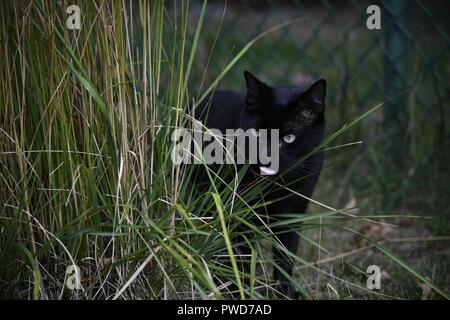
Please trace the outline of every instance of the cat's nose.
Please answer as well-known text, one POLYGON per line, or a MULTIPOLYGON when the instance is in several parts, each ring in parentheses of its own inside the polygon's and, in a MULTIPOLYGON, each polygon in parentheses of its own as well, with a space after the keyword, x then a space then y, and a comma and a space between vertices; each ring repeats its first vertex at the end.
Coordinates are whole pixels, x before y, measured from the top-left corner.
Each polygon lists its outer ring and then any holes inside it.
POLYGON ((260 170, 260 174, 263 175, 274 175, 278 172, 276 170, 266 167, 262 167, 261 165, 260 170))

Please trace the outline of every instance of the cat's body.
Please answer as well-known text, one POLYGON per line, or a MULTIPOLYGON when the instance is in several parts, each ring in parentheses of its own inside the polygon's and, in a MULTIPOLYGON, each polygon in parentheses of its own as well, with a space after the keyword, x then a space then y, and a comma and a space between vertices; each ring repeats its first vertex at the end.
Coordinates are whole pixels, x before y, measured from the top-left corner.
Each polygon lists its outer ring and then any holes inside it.
MULTIPOLYGON (((323 156, 322 152, 317 152, 300 162, 306 155, 311 153, 323 140, 325 122, 324 115, 326 82, 320 79, 306 91, 293 87, 270 87, 257 79, 249 73, 245 72, 248 93, 244 94, 230 91, 216 91, 211 98, 209 103, 204 103, 197 108, 195 116, 209 128, 216 128, 223 132, 227 129, 279 129, 280 134, 279 157, 279 171, 267 179, 274 179, 273 191, 266 195, 265 200, 282 199, 261 209, 269 216, 275 216, 281 214, 305 213, 309 202, 306 198, 311 197, 323 163, 323 156)), ((282 244, 290 251, 296 253, 299 240, 298 234, 284 230, 273 230, 282 244)), ((281 251, 274 248, 274 253, 282 269, 291 276, 292 268, 292 262, 281 251)), ((286 284, 288 282, 282 271, 275 269, 274 278, 280 281, 280 288, 287 293, 292 294, 292 288, 286 284)), ((252 183, 258 176, 258 165, 253 165, 251 170, 248 170, 244 179, 244 183, 252 183)))

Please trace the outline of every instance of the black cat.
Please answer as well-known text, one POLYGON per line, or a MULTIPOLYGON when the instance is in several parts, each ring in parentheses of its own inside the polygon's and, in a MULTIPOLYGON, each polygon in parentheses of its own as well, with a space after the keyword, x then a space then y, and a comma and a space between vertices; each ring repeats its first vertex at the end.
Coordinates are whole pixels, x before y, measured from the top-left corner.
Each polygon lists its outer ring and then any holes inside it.
MULTIPOLYGON (((320 173, 323 162, 323 152, 317 152, 302 160, 307 155, 311 153, 323 140, 325 123, 324 111, 325 107, 326 83, 323 79, 317 81, 306 91, 296 87, 276 86, 269 86, 245 70, 244 74, 247 86, 247 95, 230 91, 216 91, 210 98, 208 103, 203 103, 196 109, 195 117, 208 127, 218 129, 223 132, 227 129, 278 129, 280 138, 279 145, 279 169, 276 173, 265 170, 264 166, 253 165, 246 175, 244 181, 251 182, 258 178, 259 172, 271 175, 269 179, 276 179, 279 183, 277 187, 264 198, 265 200, 282 199, 264 208, 269 217, 287 213, 305 213, 309 201, 294 193, 299 193, 307 197, 311 196, 320 173), (289 189, 279 188, 280 184, 287 184, 289 189)), ((300 237, 295 233, 284 230, 273 230, 283 245, 290 251, 296 253, 300 237)), ((274 247, 274 256, 282 270, 290 276, 292 272, 292 261, 284 254, 274 247)), ((286 294, 293 295, 293 288, 289 285, 285 275, 279 270, 275 268, 274 277, 278 281, 280 289, 286 294)))

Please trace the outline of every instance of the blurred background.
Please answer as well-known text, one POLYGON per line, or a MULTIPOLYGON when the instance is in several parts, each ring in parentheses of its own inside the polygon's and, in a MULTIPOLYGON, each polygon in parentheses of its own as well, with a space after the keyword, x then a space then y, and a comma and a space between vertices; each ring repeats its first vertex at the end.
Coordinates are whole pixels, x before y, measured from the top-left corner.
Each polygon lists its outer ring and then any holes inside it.
MULTIPOLYGON (((340 177, 331 188, 338 191, 346 184, 359 199, 372 198, 366 209, 370 211, 385 210, 419 211, 446 219, 447 224, 435 224, 436 231, 448 231, 448 197, 449 123, 448 100, 450 92, 448 77, 450 69, 449 50, 450 24, 447 17, 450 7, 449 1, 401 1, 208 1, 206 12, 194 77, 190 84, 195 94, 213 81, 232 57, 254 37, 273 26, 297 17, 301 19, 260 39, 224 78, 218 88, 245 91, 243 71, 247 69, 268 83, 306 87, 319 77, 327 80, 327 106, 328 130, 330 134, 379 103, 384 103, 383 107, 359 126, 340 139, 341 144, 362 141, 362 145, 330 151, 328 159, 329 173, 340 177), (366 9, 372 3, 381 7, 381 30, 368 30, 366 9)), ((202 1, 193 1, 191 5, 192 22, 200 13, 202 1)), ((334 192, 335 202, 346 201, 339 192, 334 192)), ((190 30, 195 31, 196 23, 192 23, 190 30)), ((325 174, 321 184, 326 186, 325 174)))
MULTIPOLYGON (((269 84, 290 85, 303 87, 320 78, 327 80, 327 129, 330 134, 379 103, 385 103, 383 107, 338 139, 335 146, 359 141, 363 143, 327 151, 325 167, 315 192, 315 199, 334 207, 356 207, 353 211, 359 215, 397 215, 388 221, 397 227, 375 227, 362 224, 358 227, 362 233, 379 240, 407 237, 420 238, 446 236, 450 235, 449 168, 449 120, 450 24, 448 18, 450 1, 276 1, 208 1, 194 78, 190 85, 195 94, 209 85, 220 73, 223 68, 250 40, 271 27, 297 17, 302 19, 259 39, 219 84, 221 89, 246 90, 242 71, 249 70, 269 84), (377 4, 381 9, 381 30, 369 30, 366 26, 368 5, 377 4)), ((389 243, 389 247, 420 270, 429 272, 431 265, 434 273, 440 275, 436 281, 448 289, 449 255, 448 240, 434 242, 420 241, 389 243)), ((328 230, 322 234, 311 234, 312 238, 320 237, 324 248, 335 253, 363 245, 342 232, 333 233, 328 230)), ((400 270, 388 270, 394 286, 400 286, 407 296, 420 297, 425 291, 413 284, 407 289, 400 270)), ((192 38, 201 9, 202 1, 195 1, 190 3, 193 24, 189 24, 192 38)), ((362 269, 368 260, 380 263, 380 258, 365 252, 354 257, 362 269)), ((313 205, 311 211, 324 210, 313 205)))

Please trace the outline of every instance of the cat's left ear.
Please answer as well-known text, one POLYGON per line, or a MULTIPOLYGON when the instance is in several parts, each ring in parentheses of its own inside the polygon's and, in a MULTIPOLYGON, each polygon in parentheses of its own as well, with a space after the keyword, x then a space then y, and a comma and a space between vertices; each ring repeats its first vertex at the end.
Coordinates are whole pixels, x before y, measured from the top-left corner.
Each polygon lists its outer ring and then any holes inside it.
POLYGON ((266 84, 247 71, 244 71, 244 76, 246 81, 247 89, 246 99, 246 103, 249 109, 258 109, 264 106, 268 99, 268 96, 270 91, 270 87, 266 84))
POLYGON ((326 81, 323 79, 319 79, 321 80, 316 81, 308 90, 303 93, 303 96, 307 99, 312 102, 315 108, 318 112, 323 112, 325 108, 326 85, 326 81))

